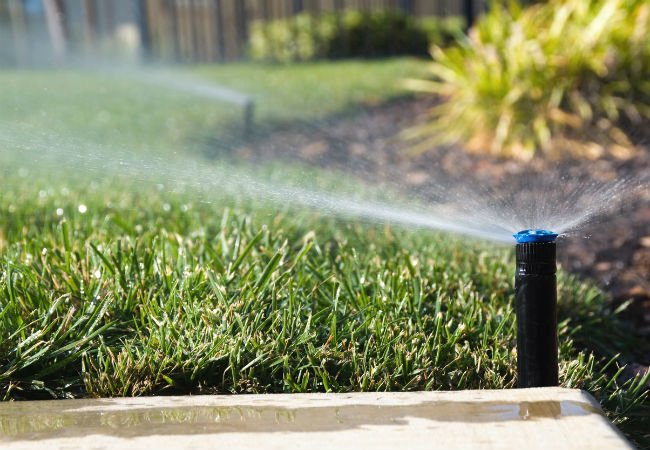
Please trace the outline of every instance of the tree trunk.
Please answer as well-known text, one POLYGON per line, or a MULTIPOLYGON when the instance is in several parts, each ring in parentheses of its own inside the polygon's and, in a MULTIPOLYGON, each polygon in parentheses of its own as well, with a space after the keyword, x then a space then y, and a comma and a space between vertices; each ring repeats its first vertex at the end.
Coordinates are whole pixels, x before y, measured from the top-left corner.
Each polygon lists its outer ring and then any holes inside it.
POLYGON ((45 13, 52 46, 56 60, 61 63, 67 52, 67 37, 65 25, 65 14, 63 0, 44 0, 45 13))

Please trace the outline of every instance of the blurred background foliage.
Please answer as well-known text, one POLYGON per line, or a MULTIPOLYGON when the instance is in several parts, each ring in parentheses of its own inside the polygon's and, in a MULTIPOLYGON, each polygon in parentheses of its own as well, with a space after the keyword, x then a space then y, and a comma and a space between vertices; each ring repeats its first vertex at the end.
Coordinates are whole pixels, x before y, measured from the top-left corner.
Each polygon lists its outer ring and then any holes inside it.
POLYGON ((371 58, 404 55, 427 56, 430 44, 445 46, 456 40, 463 33, 464 21, 461 17, 449 17, 445 18, 431 17, 417 18, 396 10, 383 10, 371 12, 350 10, 342 14, 330 13, 315 15, 308 13, 299 14, 290 18, 272 21, 257 21, 252 25, 250 40, 250 55, 253 60, 284 63, 333 58, 371 58))
POLYGON ((439 96, 441 102, 431 109, 428 124, 410 132, 408 136, 423 139, 426 146, 463 142, 469 149, 527 159, 538 153, 596 157, 608 152, 625 159, 635 150, 628 136, 632 128, 650 117, 650 3, 644 0, 552 0, 526 5, 513 1, 493 3, 489 11, 479 19, 467 37, 451 48, 436 46, 432 49, 434 59, 429 80, 413 80, 408 83, 411 88, 439 96))

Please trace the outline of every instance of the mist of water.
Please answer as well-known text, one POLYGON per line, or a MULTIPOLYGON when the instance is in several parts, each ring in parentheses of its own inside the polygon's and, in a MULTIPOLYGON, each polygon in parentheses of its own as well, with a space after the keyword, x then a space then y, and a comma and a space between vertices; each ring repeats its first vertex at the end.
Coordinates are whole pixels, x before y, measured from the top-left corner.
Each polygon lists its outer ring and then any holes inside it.
MULTIPOLYGON (((350 183, 360 188, 327 189, 317 186, 311 176, 290 182, 266 176, 251 168, 186 156, 154 156, 81 139, 32 128, 26 121, 0 122, 0 147, 4 153, 27 170, 37 167, 55 170, 76 170, 101 177, 117 174, 148 183, 162 184, 171 190, 191 191, 203 201, 217 201, 224 196, 244 197, 318 210, 326 214, 446 231, 499 242, 512 242, 512 234, 522 229, 542 228, 561 233, 575 232, 605 213, 613 210, 642 189, 647 189, 647 180, 622 179, 605 182, 569 180, 560 175, 548 171, 508 188, 507 180, 498 188, 470 178, 437 180, 435 170, 431 169, 431 181, 424 192, 413 193, 399 184, 399 174, 393 182, 374 185, 360 179, 350 183)), ((192 98, 225 100, 240 106, 249 101, 249 96, 191 78, 177 77, 168 72, 147 72, 141 71, 115 72, 111 75, 155 83, 161 88, 174 90, 188 95, 188 102, 192 98)), ((330 178, 348 175, 329 173, 330 178)), ((305 121, 310 127, 319 125, 305 121)))
POLYGON ((531 180, 531 190, 526 192, 498 193, 468 179, 433 187, 441 201, 428 202, 420 195, 413 197, 388 185, 374 186, 358 182, 359 190, 346 189, 328 190, 314 186, 313 179, 283 182, 245 167, 223 163, 207 163, 184 157, 140 156, 136 153, 46 133, 16 132, 3 123, 0 127, 0 147, 14 150, 16 158, 24 160, 24 170, 43 169, 66 172, 75 171, 99 178, 117 174, 143 183, 161 185, 171 191, 191 192, 200 201, 217 203, 225 197, 250 198, 282 205, 290 205, 318 210, 325 214, 457 233, 498 242, 511 242, 513 232, 528 228, 544 228, 563 233, 578 229, 599 215, 614 208, 644 185, 637 181, 621 180, 610 183, 591 183, 565 188, 555 182, 552 175, 531 180))

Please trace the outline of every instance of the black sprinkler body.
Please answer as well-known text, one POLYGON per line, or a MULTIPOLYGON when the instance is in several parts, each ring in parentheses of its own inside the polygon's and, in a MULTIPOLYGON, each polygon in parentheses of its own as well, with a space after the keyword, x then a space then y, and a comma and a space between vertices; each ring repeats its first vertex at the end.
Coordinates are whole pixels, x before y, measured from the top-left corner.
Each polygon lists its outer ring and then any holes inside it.
POLYGON ((556 259, 556 242, 557 234, 544 230, 525 230, 513 235, 517 241, 516 250, 515 299, 516 304, 518 388, 553 386, 558 386, 558 350, 556 306, 557 302, 556 259))

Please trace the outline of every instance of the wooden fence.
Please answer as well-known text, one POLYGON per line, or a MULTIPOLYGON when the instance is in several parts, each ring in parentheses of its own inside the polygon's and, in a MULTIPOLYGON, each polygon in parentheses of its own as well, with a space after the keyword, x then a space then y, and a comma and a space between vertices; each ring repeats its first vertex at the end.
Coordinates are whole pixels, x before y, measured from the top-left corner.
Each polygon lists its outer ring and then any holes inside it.
POLYGON ((185 61, 214 61, 239 59, 245 56, 245 52, 250 24, 255 21, 261 20, 265 21, 284 18, 306 11, 316 14, 351 9, 369 11, 391 9, 400 9, 415 16, 436 16, 467 15, 466 6, 476 2, 452 0, 146 0, 146 13, 148 38, 144 40, 148 51, 156 58, 171 59, 185 61))
MULTIPOLYGON (((29 45, 31 41, 45 42, 57 59, 65 59, 65 54, 81 51, 91 55, 101 54, 111 39, 118 42, 125 29, 134 31, 127 36, 134 36, 139 53, 155 60, 199 62, 237 60, 245 57, 250 27, 253 22, 285 18, 304 11, 315 13, 343 11, 347 9, 371 11, 391 9, 400 9, 415 16, 440 16, 463 15, 470 18, 486 0, 121 0, 7 0, 0 0, 0 37, 7 48, 14 47, 17 62, 35 52, 29 45), (40 3, 40 12, 33 6, 40 3)), ((4 51, 0 41, 0 60, 4 51)))

